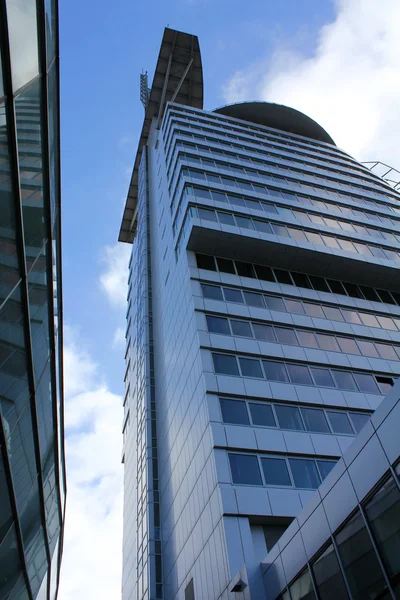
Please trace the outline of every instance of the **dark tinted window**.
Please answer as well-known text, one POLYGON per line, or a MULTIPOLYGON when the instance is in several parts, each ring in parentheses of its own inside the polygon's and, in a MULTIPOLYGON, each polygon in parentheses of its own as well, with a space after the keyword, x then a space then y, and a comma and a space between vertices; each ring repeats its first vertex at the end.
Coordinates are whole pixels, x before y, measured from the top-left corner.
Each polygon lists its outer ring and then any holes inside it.
POLYGON ((306 429, 309 431, 329 433, 330 432, 324 412, 320 409, 306 408, 302 408, 301 411, 305 425, 306 429))
POLYGON ((279 283, 293 285, 289 272, 284 270, 278 269, 274 269, 274 271, 276 278, 279 283))
POLYGON ((391 378, 386 377, 376 376, 376 380, 379 386, 381 393, 385 394, 389 393, 393 385, 393 379, 391 378))
POLYGON ((262 481, 257 456, 234 454, 229 454, 229 458, 233 483, 239 484, 262 485, 262 481))
POLYGON ((243 376, 256 377, 261 378, 263 376, 259 360, 240 357, 239 359, 241 370, 243 376))
POLYGON ((223 288, 225 299, 228 302, 243 303, 243 299, 241 291, 235 289, 229 288, 223 288))
POLYGON ((251 292, 243 292, 245 301, 246 304, 252 306, 260 307, 264 308, 264 300, 262 295, 260 294, 255 293, 251 292))
POLYGON ((363 373, 354 373, 354 377, 360 390, 360 391, 368 393, 379 393, 379 391, 375 381, 372 375, 367 374, 363 373))
POLYGON ((315 276, 309 276, 309 278, 311 282, 314 289, 318 291, 330 292, 329 288, 326 282, 323 278, 315 276))
POLYGON ((221 272, 229 273, 231 274, 235 274, 235 270, 233 261, 229 259, 219 258, 216 259, 217 263, 218 269, 221 272))
POLYGON ((214 257, 212 256, 200 254, 196 254, 197 265, 198 267, 203 269, 216 271, 216 265, 215 267, 214 257))
POLYGON ((248 337, 252 337, 252 333, 250 325, 248 322, 244 321, 231 320, 231 326, 233 335, 240 336, 248 337))
POLYGON ((320 483, 320 478, 314 460, 300 459, 289 459, 289 462, 295 486, 299 488, 316 489, 320 483))
POLYGON ((313 385, 309 371, 307 367, 303 365, 291 364, 287 364, 287 368, 291 382, 296 384, 300 384, 313 385))
POLYGON ((272 269, 269 267, 261 265, 255 265, 255 269, 257 276, 260 280, 275 282, 275 277, 274 277, 272 269))
POLYGON ((212 353, 213 358, 215 371, 216 373, 232 375, 239 375, 239 371, 236 359, 236 357, 227 355, 212 353))
POLYGON ((255 278, 255 273, 252 264, 244 262, 239 261, 235 261, 235 263, 238 275, 245 277, 254 278, 255 278))
POLYGON ((246 406, 246 402, 234 400, 228 399, 222 399, 221 397, 220 402, 223 422, 228 423, 249 425, 249 420, 246 406))
POLYGON ((231 214, 222 212, 218 212, 218 218, 220 223, 222 224, 233 225, 234 227, 235 223, 233 216, 231 214))
POLYGON ((296 345, 297 346, 298 345, 298 341, 295 333, 293 329, 284 328, 280 327, 275 327, 275 331, 277 338, 278 342, 282 344, 296 345))
POLYGON ((311 289, 312 287, 307 275, 295 272, 291 272, 292 278, 294 282, 297 287, 301 287, 311 289))
POLYGON ((282 381, 287 382, 288 378, 286 369, 285 364, 273 361, 263 360, 263 365, 266 376, 267 379, 273 381, 282 381))
POLYGON ((343 434, 353 434, 353 431, 346 413, 342 412, 331 411, 327 411, 327 415, 329 419, 332 430, 334 433, 343 434))
POLYGON ((279 425, 282 429, 300 430, 304 430, 304 428, 299 409, 298 407, 281 405, 275 405, 275 411, 278 419, 279 425))
POLYGON ((350 413, 350 418, 352 422, 356 432, 358 433, 370 419, 370 415, 361 413, 350 413))
POLYGON ((207 327, 209 332, 224 334, 230 335, 230 332, 228 320, 225 318, 218 317, 207 315, 206 317, 207 323, 207 327))
POLYGON ((273 296, 269 296, 265 295, 264 298, 268 309, 273 310, 281 311, 282 312, 286 312, 286 309, 283 301, 282 298, 277 297, 273 296))
POLYGON ((352 374, 346 371, 334 370, 333 369, 332 373, 337 385, 340 389, 351 390, 358 390, 356 385, 352 374))
POLYGON ((217 222, 217 219, 215 211, 202 208, 198 207, 198 214, 200 219, 204 220, 208 220, 212 221, 217 222))
POLYGON ((312 568, 317 586, 320 600, 346 600, 349 598, 341 572, 336 554, 332 544, 330 545, 319 558, 314 561, 312 568))
POLYGON ((275 340, 275 336, 273 327, 269 325, 265 325, 257 323, 253 323, 253 329, 256 339, 274 342, 275 340))
POLYGON ((322 480, 324 480, 333 468, 335 466, 336 462, 323 460, 317 460, 317 463, 321 477, 322 480))
POLYGON ((286 461, 284 459, 274 458, 262 458, 261 462, 264 474, 266 485, 273 485, 292 486, 287 467, 286 461))
POLYGON ((256 425, 265 426, 276 427, 275 419, 273 413, 272 406, 259 403, 249 403, 249 407, 253 424, 256 425))
POLYGON ((313 376, 316 386, 331 387, 336 387, 331 374, 329 370, 327 369, 315 367, 310 367, 311 372, 313 376))
POLYGON ((220 287, 213 286, 205 284, 201 284, 202 291, 203 295, 203 297, 211 299, 220 300, 222 300, 222 292, 220 287))

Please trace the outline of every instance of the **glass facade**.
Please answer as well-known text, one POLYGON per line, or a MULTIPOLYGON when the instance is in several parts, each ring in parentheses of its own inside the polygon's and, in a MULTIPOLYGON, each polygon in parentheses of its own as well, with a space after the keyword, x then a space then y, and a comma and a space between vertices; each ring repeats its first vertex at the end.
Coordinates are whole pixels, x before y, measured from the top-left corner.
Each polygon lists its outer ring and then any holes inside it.
POLYGON ((0 597, 5 600, 40 599, 53 600, 57 595, 61 555, 66 491, 63 431, 61 268, 60 223, 59 106, 57 2, 26 0, 21 3, 5 0, 1 19, 8 34, 1 41, 0 133, 0 456, 0 597))

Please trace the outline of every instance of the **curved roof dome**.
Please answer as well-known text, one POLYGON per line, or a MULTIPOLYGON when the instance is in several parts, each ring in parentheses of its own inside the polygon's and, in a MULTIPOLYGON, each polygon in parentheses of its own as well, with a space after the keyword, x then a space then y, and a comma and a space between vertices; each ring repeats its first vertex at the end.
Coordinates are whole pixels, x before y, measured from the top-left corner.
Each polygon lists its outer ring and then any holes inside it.
POLYGON ((335 145, 334 141, 324 129, 315 121, 303 113, 292 108, 282 105, 273 103, 252 101, 253 102, 243 102, 224 106, 213 111, 220 114, 251 122, 307 137, 319 141, 335 145))

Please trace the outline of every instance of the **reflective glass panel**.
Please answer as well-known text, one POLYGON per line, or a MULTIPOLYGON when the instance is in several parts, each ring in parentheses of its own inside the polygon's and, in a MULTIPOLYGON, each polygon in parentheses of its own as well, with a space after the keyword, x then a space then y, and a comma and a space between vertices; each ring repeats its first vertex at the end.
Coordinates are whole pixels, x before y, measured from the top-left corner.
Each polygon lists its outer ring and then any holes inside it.
POLYGON ((275 336, 273 327, 269 325, 265 325, 257 323, 253 323, 253 329, 256 339, 267 341, 275 342, 275 336))
POLYGON ((312 489, 316 489, 320 484, 320 478, 314 461, 305 459, 291 459, 290 457, 289 462, 295 485, 294 487, 312 489))
POLYGON ((361 351, 362 355, 366 356, 375 357, 379 357, 379 355, 373 343, 363 340, 358 340, 358 345, 361 351))
POLYGON ((235 222, 233 217, 231 214, 222 212, 218 212, 218 218, 220 223, 230 225, 235 225, 235 222))
POLYGON ((222 399, 221 397, 220 402, 223 422, 227 423, 249 425, 249 420, 246 405, 246 403, 242 401, 227 399, 222 399))
POLYGON ((343 412, 331 411, 327 411, 328 416, 333 433, 344 434, 354 434, 348 418, 347 414, 343 412))
POLYGON ((320 475, 322 480, 324 480, 333 468, 335 466, 336 462, 332 461, 322 460, 316 460, 319 469, 320 475))
POLYGON ((332 370, 332 373, 339 389, 358 390, 354 380, 352 373, 345 371, 336 370, 332 370))
POLYGON ((49 311, 48 299, 49 293, 52 293, 52 285, 48 283, 47 272, 47 250, 49 247, 48 242, 33 265, 28 275, 28 292, 33 359, 36 382, 41 378, 44 367, 50 355, 49 311))
POLYGON ((323 553, 323 554, 313 562, 312 567, 320 599, 321 600, 347 600, 349 597, 347 591, 340 569, 337 557, 332 544, 323 553))
POLYGON ((318 348, 318 345, 314 333, 300 330, 296 332, 301 346, 309 347, 314 348, 318 348))
POLYGON ((289 474, 286 462, 284 459, 276 458, 261 458, 261 462, 264 474, 265 481, 267 485, 275 485, 290 486, 292 485, 289 474))
POLYGON ((39 73, 38 50, 36 0, 23 0, 19 2, 15 2, 15 0, 6 0, 9 38, 13 86, 14 92, 22 87, 35 77, 39 73))
POLYGON ((281 298, 275 296, 271 296, 266 295, 264 298, 268 309, 273 310, 281 311, 282 312, 286 312, 285 304, 281 298))
POLYGON ((275 327, 275 333, 277 337, 278 342, 282 344, 296 345, 297 346, 298 345, 298 341, 295 333, 293 329, 291 329, 280 327, 275 327))
POLYGON ((262 485, 261 473, 260 472, 258 460, 256 456, 236 454, 229 454, 229 458, 233 483, 238 484, 258 485, 262 485))
POLYGON ((327 421, 324 413, 322 409, 305 408, 301 408, 301 411, 305 425, 307 431, 330 433, 327 421))
POLYGON ((228 319, 220 317, 213 316, 207 315, 206 318, 208 331, 214 333, 230 335, 230 331, 229 326, 228 319))
POLYGON ((387 588, 385 580, 376 555, 369 535, 366 529, 361 513, 358 511, 338 533, 335 537, 339 553, 353 600, 363 600, 367 598, 378 598, 387 588))
POLYGON ((254 425, 276 427, 275 419, 273 413, 272 408, 270 405, 258 403, 249 403, 249 407, 252 421, 254 425))
POLYGON ((333 320, 339 321, 343 321, 343 317, 340 310, 334 307, 326 306, 323 307, 323 311, 325 314, 326 318, 333 320))
POLYGON ((392 346, 388 344, 384 344, 375 342, 376 349, 378 350, 379 355, 383 358, 390 360, 398 360, 397 354, 392 346))
POLYGON ((222 292, 220 287, 208 285, 206 284, 201 284, 202 291, 203 297, 216 300, 223 300, 222 296, 222 292))
POLYGON ((301 418, 299 409, 298 407, 281 405, 275 405, 275 411, 278 419, 279 425, 282 429, 300 430, 304 430, 304 426, 301 418))
POLYGON ((361 321, 357 313, 354 311, 343 309, 342 308, 342 312, 346 322, 356 324, 361 324, 361 321))
POLYGON ((264 300, 262 295, 260 294, 245 291, 244 293, 243 291, 245 302, 247 305, 259 307, 264 308, 264 300))
POLYGON ((297 384, 313 385, 313 383, 309 371, 307 367, 303 365, 293 364, 286 364, 287 368, 291 382, 297 384))
POLYGON ((305 302, 304 305, 305 310, 308 316, 313 317, 315 317, 324 318, 325 316, 321 306, 319 305, 305 302))
POLYGON ((217 263, 218 271, 226 273, 235 274, 235 269, 233 261, 229 259, 219 258, 217 258, 216 261, 217 263))
POLYGON ((329 370, 327 369, 316 367, 310 367, 310 369, 316 385, 326 387, 336 387, 331 374, 329 370))
POLYGON ((315 600, 316 598, 314 591, 310 573, 308 569, 294 581, 290 587, 290 596, 291 600, 315 600))
POLYGON ((345 353, 356 354, 360 355, 360 351, 355 341, 350 338, 338 337, 337 336, 337 341, 339 344, 341 351, 345 353))
POLYGON ((229 302, 239 303, 243 303, 243 299, 241 291, 235 289, 229 288, 223 288, 224 296, 226 301, 229 302))
POLYGON ((246 321, 230 320, 233 335, 247 337, 252 337, 252 333, 250 323, 246 321))
POLYGON ((380 327, 379 323, 374 315, 367 313, 360 312, 359 314, 364 324, 368 326, 375 327, 379 328, 380 327))
POLYGON ((217 222, 217 217, 215 211, 198 207, 198 212, 199 218, 203 220, 207 220, 217 222))
POLYGON ((360 391, 368 393, 379 393, 379 390, 376 384, 375 380, 373 376, 365 373, 354 373, 354 377, 360 390, 360 391))
POLYGON ((355 430, 357 434, 370 419, 370 415, 362 413, 350 413, 349 415, 355 430))
POLYGON ((330 351, 340 351, 340 349, 335 337, 330 335, 317 333, 316 336, 319 344, 322 349, 330 351))
POLYGON ((213 353, 212 355, 213 357, 215 372, 221 374, 235 375, 239 375, 239 371, 236 359, 236 357, 227 355, 213 353))
POLYGON ((281 363, 274 361, 262 360, 265 373, 267 379, 273 381, 281 381, 288 382, 288 377, 285 365, 281 363))
POLYGON ((259 360, 240 357, 239 359, 242 375, 246 377, 253 377, 262 378, 263 376, 259 360))

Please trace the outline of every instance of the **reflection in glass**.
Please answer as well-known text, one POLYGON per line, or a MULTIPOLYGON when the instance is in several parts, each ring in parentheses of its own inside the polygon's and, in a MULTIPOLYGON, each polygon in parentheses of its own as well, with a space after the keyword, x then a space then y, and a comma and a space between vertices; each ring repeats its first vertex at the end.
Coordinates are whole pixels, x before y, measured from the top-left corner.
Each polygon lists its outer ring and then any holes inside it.
POLYGON ((346 600, 349 598, 341 572, 336 554, 332 545, 330 545, 319 558, 315 560, 312 566, 313 571, 320 599, 321 600, 346 600))
POLYGON ((38 74, 38 44, 37 33, 36 0, 6 0, 11 62, 13 86, 13 91, 17 90, 26 84, 38 74))
POLYGON ((319 485, 321 481, 314 461, 305 459, 289 459, 290 466, 294 480, 295 486, 299 488, 316 489, 319 485))
POLYGON ((232 479, 233 483, 239 484, 262 485, 261 476, 257 456, 234 454, 229 454, 229 458, 232 475, 232 479))
POLYGON ((221 398, 220 402, 223 422, 227 423, 238 424, 249 424, 249 420, 245 402, 236 400, 226 399, 221 398))
POLYGON ((291 600, 314 600, 316 597, 314 591, 310 573, 308 569, 294 581, 290 587, 291 600))

